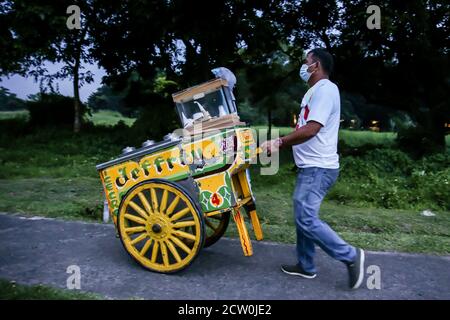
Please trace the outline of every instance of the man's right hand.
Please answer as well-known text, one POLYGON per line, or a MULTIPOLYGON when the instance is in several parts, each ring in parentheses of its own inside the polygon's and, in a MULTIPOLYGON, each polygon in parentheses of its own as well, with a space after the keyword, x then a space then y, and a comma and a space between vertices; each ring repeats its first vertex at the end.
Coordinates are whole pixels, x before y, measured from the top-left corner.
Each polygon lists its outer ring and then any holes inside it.
POLYGON ((279 151, 279 148, 281 144, 280 139, 275 139, 273 140, 268 140, 264 142, 261 144, 261 148, 269 154, 273 153, 271 152, 275 152, 279 151))

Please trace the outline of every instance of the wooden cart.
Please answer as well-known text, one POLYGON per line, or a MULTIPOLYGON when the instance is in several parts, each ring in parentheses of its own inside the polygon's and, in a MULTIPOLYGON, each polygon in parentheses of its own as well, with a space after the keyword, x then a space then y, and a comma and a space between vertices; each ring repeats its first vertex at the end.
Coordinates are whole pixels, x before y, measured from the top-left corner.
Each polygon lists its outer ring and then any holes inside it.
POLYGON ((210 246, 219 240, 226 230, 231 216, 237 227, 244 255, 252 256, 252 246, 245 222, 246 217, 250 221, 257 241, 263 238, 249 179, 248 167, 255 159, 257 152, 255 132, 239 121, 232 93, 225 80, 218 78, 174 94, 173 98, 184 130, 167 135, 163 142, 146 141, 141 148, 135 149, 130 147, 124 148, 122 156, 97 166, 105 192, 110 214, 125 249, 140 265, 149 270, 164 273, 171 273, 182 270, 192 263, 202 248, 210 246))

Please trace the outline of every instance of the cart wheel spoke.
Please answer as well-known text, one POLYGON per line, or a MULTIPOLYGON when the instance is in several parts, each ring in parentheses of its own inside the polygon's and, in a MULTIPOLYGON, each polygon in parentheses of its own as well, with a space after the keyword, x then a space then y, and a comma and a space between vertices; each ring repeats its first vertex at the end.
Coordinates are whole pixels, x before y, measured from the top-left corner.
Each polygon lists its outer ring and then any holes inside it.
POLYGON ((192 226, 195 226, 195 221, 180 221, 176 223, 171 227, 176 228, 180 228, 192 226))
POLYGON ((210 221, 207 219, 205 219, 205 221, 206 225, 210 228, 215 232, 216 232, 218 227, 214 226, 211 221, 210 221))
POLYGON ((168 247, 170 252, 171 252, 175 259, 178 263, 182 261, 182 260, 177 250, 174 245, 169 241, 171 240, 167 240, 166 243, 167 247, 168 247))
POLYGON ((228 226, 230 219, 230 212, 224 212, 211 216, 205 216, 206 232, 205 247, 209 247, 216 242, 222 237, 226 230, 228 226))
POLYGON ((145 255, 150 247, 151 244, 153 240, 151 239, 147 240, 146 242, 139 253, 140 253, 141 256, 145 257, 145 255))
POLYGON ((181 218, 185 216, 185 215, 191 211, 192 210, 188 207, 186 207, 175 214, 169 219, 172 221, 176 221, 181 218))
POLYGON ((127 213, 126 215, 125 213, 125 218, 132 221, 137 223, 140 224, 145 225, 146 223, 146 221, 141 218, 140 218, 137 216, 127 213))
POLYGON ((134 245, 140 242, 149 236, 148 235, 147 233, 143 233, 137 237, 130 242, 130 244, 134 245))
POLYGON ((173 233, 174 235, 187 239, 195 241, 196 237, 193 235, 189 233, 182 231, 178 230, 174 230, 173 233))
POLYGON ((149 215, 153 214, 153 211, 145 195, 141 192, 138 195, 139 198, 141 202, 144 207, 147 214, 149 215))
POLYGON ((179 239, 178 238, 173 236, 169 239, 176 245, 179 247, 188 254, 192 253, 191 252, 191 249, 179 239))
POLYGON ((155 189, 156 188, 150 188, 151 196, 152 205, 153 211, 158 211, 158 202, 157 195, 155 189))
POLYGON ((160 210, 161 213, 164 213, 165 209, 166 211, 168 196, 168 190, 164 190, 161 201, 160 210))
POLYGON ((133 227, 125 228, 125 232, 128 234, 133 234, 139 232, 141 232, 145 231, 145 227, 141 226, 137 227, 133 227))
POLYGON ((163 261, 164 266, 169 266, 169 259, 167 251, 167 248, 164 242, 161 242, 160 244, 161 250, 163 261))
MULTIPOLYGON (((142 209, 142 208, 132 201, 129 201, 129 206, 132 208, 140 215, 145 219, 147 220, 148 219, 148 215, 146 211, 142 209)), ((145 197, 142 195, 143 198, 140 200, 144 199, 146 201, 145 197)), ((145 203, 144 201, 144 205, 145 207, 145 203)))
POLYGON ((153 263, 155 263, 159 252, 159 243, 157 240, 154 244, 152 252, 151 261, 153 263))
POLYGON ((180 199, 180 198, 181 197, 177 196, 175 198, 167 209, 166 214, 168 216, 170 216, 178 204, 180 199))

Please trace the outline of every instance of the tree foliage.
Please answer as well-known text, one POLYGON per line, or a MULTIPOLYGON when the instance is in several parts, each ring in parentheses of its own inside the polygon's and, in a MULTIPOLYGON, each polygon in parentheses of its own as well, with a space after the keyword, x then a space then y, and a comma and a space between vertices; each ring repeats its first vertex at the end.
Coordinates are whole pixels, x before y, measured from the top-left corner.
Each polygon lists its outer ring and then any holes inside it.
MULTIPOLYGON (((141 115, 162 115, 161 109, 174 111, 168 92, 158 88, 157 78, 168 82, 171 92, 212 78, 210 70, 215 67, 226 66, 238 74, 237 98, 247 118, 272 124, 290 124, 292 113, 298 112, 298 103, 307 87, 299 80, 298 71, 306 49, 316 46, 326 47, 335 57, 336 69, 332 77, 343 93, 343 108, 346 118, 353 117, 363 124, 378 113, 386 115, 386 110, 398 110, 409 113, 417 125, 417 131, 438 148, 444 146, 445 122, 449 123, 450 64, 448 59, 450 38, 448 4, 441 0, 378 1, 381 11, 381 29, 370 29, 365 25, 369 15, 365 10, 374 2, 367 0, 284 0, 214 1, 152 0, 117 1, 103 0, 62 1, 2 1, 0 38, 2 47, 0 72, 4 74, 15 72, 26 73, 46 60, 63 62, 65 66, 61 71, 61 76, 78 76, 79 85, 89 80, 89 73, 83 74, 80 62, 97 63, 106 70, 105 82, 113 91, 122 93, 124 108, 128 110, 142 109, 141 115), (66 9, 69 4, 79 4, 83 17, 83 29, 73 33, 65 27, 66 9)), ((378 116, 384 122, 393 120, 390 114, 387 119, 378 116)))
POLYGON ((25 102, 17 97, 16 94, 10 92, 7 88, 1 87, 0 88, 0 111, 14 111, 21 110, 25 109, 25 102))

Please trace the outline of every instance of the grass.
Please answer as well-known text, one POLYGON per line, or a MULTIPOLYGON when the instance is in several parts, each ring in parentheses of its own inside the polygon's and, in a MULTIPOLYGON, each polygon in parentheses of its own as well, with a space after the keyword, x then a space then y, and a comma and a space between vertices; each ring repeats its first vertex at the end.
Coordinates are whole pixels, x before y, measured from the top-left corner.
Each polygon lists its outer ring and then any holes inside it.
MULTIPOLYGON (((80 135, 75 135, 69 131, 45 130, 38 133, 15 136, 0 133, 0 211, 74 219, 100 221, 103 207, 103 193, 95 165, 118 156, 124 145, 136 145, 128 139, 140 137, 132 137, 113 128, 95 128, 80 135)), ((371 158, 366 160, 343 158, 343 162, 347 163, 346 171, 354 174, 347 176, 343 175, 323 203, 321 217, 352 244, 372 250, 380 250, 450 254, 450 211, 432 208, 436 214, 435 218, 420 216, 420 211, 428 208, 426 203, 405 210, 405 201, 391 204, 391 208, 381 208, 377 202, 368 202, 363 195, 370 194, 377 190, 371 190, 375 185, 368 184, 367 189, 360 188, 365 176, 358 171, 362 164, 369 162, 375 166, 381 161, 376 158, 371 158)), ((282 165, 278 174, 273 176, 259 176, 258 167, 252 167, 252 184, 266 240, 291 243, 295 243, 295 232, 291 199, 295 177, 291 169, 293 165, 290 152, 283 152, 281 156, 282 165)), ((349 131, 341 130, 341 138, 350 145, 357 146, 364 144, 364 139, 385 147, 394 140, 394 134, 349 131)), ((377 187, 383 191, 385 181, 390 183, 397 178, 390 171, 384 176, 376 177, 377 187)), ((403 198, 401 182, 389 185, 395 191, 397 187, 401 191, 393 196, 403 198)), ((237 236, 234 224, 230 223, 228 236, 237 236)), ((420 190, 412 186, 405 190, 409 193, 420 190)), ((433 166, 444 171, 445 163, 433 166)), ((391 162, 386 154, 378 153, 386 161, 391 162)), ((426 183, 436 181, 431 174, 426 183)), ((369 172, 378 170, 376 166, 368 168, 369 172)), ((445 184, 432 189, 444 190, 445 184)), ((285 133, 292 128, 281 128, 285 133)), ((423 183, 418 180, 417 188, 423 183)), ((447 202, 444 192, 441 196, 447 202)), ((398 162, 397 166, 403 166, 398 162)))
MULTIPOLYGON (((371 250, 450 254, 450 212, 446 211, 435 212, 437 216, 431 217, 422 216, 419 211, 392 209, 386 209, 371 207, 358 207, 339 204, 326 198, 321 208, 321 218, 340 234, 344 239, 355 245, 371 250)), ((295 180, 295 174, 286 167, 282 167, 279 176, 261 176, 252 173, 252 187, 257 203, 257 208, 266 240, 270 240, 289 243, 295 243, 296 239, 293 213, 292 196, 295 180)), ((238 236, 233 223, 226 233, 231 236, 238 236)))
MULTIPOLYGON (((420 215, 420 211, 392 209, 384 209, 372 207, 358 207, 340 204, 326 198, 321 209, 321 218, 352 244, 372 250, 448 254, 450 253, 450 211, 437 211, 435 217, 427 217, 420 215)), ((77 179, 55 178, 43 178, 0 180, 0 211, 12 212, 73 220, 100 221, 103 207, 103 197, 99 179, 82 177, 77 179)), ((291 196, 293 191, 295 176, 285 172, 279 177, 265 182, 263 177, 252 174, 252 185, 262 226, 266 240, 288 243, 295 243, 295 229, 291 196)), ((234 223, 231 223, 226 235, 236 237, 237 233, 234 223)))
POLYGON ((390 132, 380 132, 366 131, 344 130, 339 130, 339 139, 345 141, 349 146, 354 147, 359 147, 366 144, 381 145, 387 147, 389 147, 393 145, 396 137, 396 133, 390 132))
POLYGON ((11 119, 15 119, 19 118, 28 119, 29 115, 29 112, 26 110, 20 110, 16 111, 0 111, 0 120, 11 119))
MULTIPOLYGON (((339 139, 343 141, 348 145, 352 147, 359 147, 366 144, 381 145, 388 147, 392 146, 395 143, 396 133, 390 132, 357 131, 355 130, 341 129, 339 132, 339 139)), ((278 130, 280 136, 288 134, 294 130, 293 128, 289 127, 276 127, 272 127, 273 130, 278 130)), ((253 126, 254 129, 258 130, 263 129, 267 129, 267 126, 253 126)), ((447 140, 450 144, 450 135, 447 140)))
POLYGON ((98 300, 103 298, 96 294, 89 293, 65 289, 59 289, 41 285, 34 285, 32 286, 17 284, 13 281, 8 281, 0 278, 0 300, 98 300))
POLYGON ((92 121, 95 125, 99 125, 112 126, 116 125, 119 121, 123 121, 126 125, 130 126, 134 123, 136 119, 135 118, 131 118, 125 117, 118 112, 117 111, 105 110, 99 110, 98 112, 94 112, 92 113, 92 117, 88 117, 88 119, 92 121))
MULTIPOLYGON (((51 161, 51 169, 45 168, 37 169, 33 162, 30 167, 25 166, 28 178, 23 176, 19 171, 15 172, 18 176, 0 180, 0 210, 68 219, 77 219, 99 221, 102 215, 103 197, 101 185, 93 166, 97 161, 88 158, 78 166, 73 160, 68 160, 69 165, 62 163, 57 167, 57 160, 51 161)), ((436 217, 425 217, 420 215, 420 210, 383 209, 374 207, 364 207, 352 205, 343 205, 327 198, 322 207, 322 218, 334 228, 347 240, 356 245, 372 250, 381 250, 411 252, 422 252, 444 254, 450 253, 450 211, 436 212, 436 217)), ((291 195, 293 191, 295 176, 288 165, 283 165, 276 176, 261 176, 257 173, 258 168, 252 168, 252 184, 257 203, 258 209, 266 240, 290 243, 295 243, 295 231, 291 195)), ((236 230, 232 222, 226 235, 237 236, 236 230)))
POLYGON ((37 215, 42 215, 47 217, 58 218, 97 221, 101 220, 103 207, 103 192, 99 179, 86 177, 72 178, 54 178, 43 177, 39 178, 17 179, 0 179, 0 211, 37 215))
MULTIPOLYGON (((293 131, 294 129, 295 128, 288 127, 284 127, 272 126, 272 130, 278 130, 278 133, 280 136, 285 135, 293 131)), ((260 125, 256 125, 251 127, 258 131, 262 129, 268 129, 268 126, 260 125)))
MULTIPOLYGON (((127 126, 131 126, 135 121, 137 119, 123 116, 119 112, 110 110, 100 110, 96 112, 92 112, 92 116, 87 116, 87 119, 95 125, 112 126, 116 125, 119 121, 123 121, 127 126)), ((11 119, 15 119, 19 118, 28 119, 30 113, 26 110, 20 110, 18 111, 0 111, 0 120, 11 119)))

